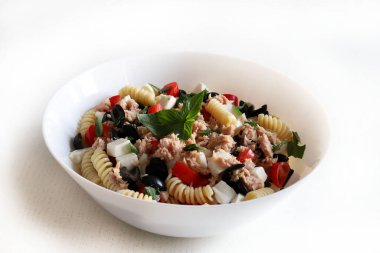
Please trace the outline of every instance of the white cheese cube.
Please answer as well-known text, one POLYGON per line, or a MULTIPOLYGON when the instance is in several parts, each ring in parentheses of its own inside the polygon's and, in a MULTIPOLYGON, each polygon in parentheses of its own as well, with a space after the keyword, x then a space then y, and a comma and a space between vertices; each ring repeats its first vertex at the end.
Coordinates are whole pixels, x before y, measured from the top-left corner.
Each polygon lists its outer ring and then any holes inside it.
POLYGON ((239 193, 240 194, 238 194, 232 199, 231 203, 235 203, 242 202, 243 198, 244 200, 244 195, 243 195, 239 193))
POLYGON ((204 83, 200 82, 200 83, 196 85, 192 91, 194 93, 199 93, 204 90, 209 90, 208 88, 204 83))
POLYGON ((209 168, 211 173, 213 176, 217 176, 223 171, 227 168, 227 167, 220 163, 224 161, 222 160, 227 160, 231 158, 232 155, 229 153, 223 150, 217 150, 219 151, 214 151, 212 157, 207 158, 208 164, 208 168, 209 168))
POLYGON ((160 94, 162 95, 157 96, 156 99, 156 103, 158 103, 162 105, 163 109, 169 109, 173 108, 176 103, 177 99, 174 97, 170 95, 160 94))
POLYGON ((219 183, 212 187, 214 191, 215 197, 218 203, 222 204, 226 204, 231 202, 235 197, 237 195, 233 188, 230 187, 226 182, 222 181, 219 182, 219 183))
POLYGON ((107 144, 107 154, 111 156, 116 157, 127 154, 131 151, 130 150, 128 146, 130 142, 128 139, 121 138, 107 144))
POLYGON ((70 151, 69 157, 72 162, 77 165, 79 165, 81 162, 85 153, 92 148, 83 148, 85 149, 81 149, 75 150, 71 152, 70 151))
POLYGON ((267 178, 267 175, 263 167, 255 167, 254 169, 253 167, 252 173, 260 179, 263 181, 261 182, 265 182, 267 178))
POLYGON ((207 159, 204 152, 198 152, 198 155, 196 160, 199 164, 201 167, 206 168, 207 168, 207 159))
POLYGON ((139 163, 137 155, 133 153, 129 153, 121 156, 116 157, 116 161, 121 163, 121 167, 126 167, 128 171, 129 170, 137 166, 138 166, 139 163))

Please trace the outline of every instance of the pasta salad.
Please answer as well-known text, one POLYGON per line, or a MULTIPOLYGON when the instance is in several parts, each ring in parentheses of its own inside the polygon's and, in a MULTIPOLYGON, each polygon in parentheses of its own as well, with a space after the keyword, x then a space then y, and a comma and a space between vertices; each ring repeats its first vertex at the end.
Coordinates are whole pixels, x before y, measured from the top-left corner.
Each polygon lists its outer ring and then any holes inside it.
POLYGON ((77 132, 72 142, 74 149, 70 154, 70 158, 79 169, 81 175, 94 183, 126 196, 148 201, 176 204, 201 205, 206 204, 225 204, 249 200, 268 195, 285 187, 293 172, 288 161, 290 156, 302 159, 306 146, 301 144, 298 132, 292 132, 286 124, 279 118, 270 114, 266 105, 257 108, 251 103, 241 100, 233 94, 222 94, 210 90, 202 83, 198 84, 191 93, 178 88, 177 82, 171 82, 160 88, 152 84, 146 84, 140 87, 129 85, 121 88, 117 95, 107 98, 86 112, 81 118, 77 132))

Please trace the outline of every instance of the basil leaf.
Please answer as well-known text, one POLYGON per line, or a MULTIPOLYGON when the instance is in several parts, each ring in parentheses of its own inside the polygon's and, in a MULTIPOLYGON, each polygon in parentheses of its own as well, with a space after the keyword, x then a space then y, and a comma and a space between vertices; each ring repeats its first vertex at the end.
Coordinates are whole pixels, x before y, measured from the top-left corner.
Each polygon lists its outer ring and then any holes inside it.
POLYGON ((138 113, 143 114, 147 114, 147 112, 149 107, 147 106, 146 106, 138 113))
POLYGON ((300 144, 299 146, 300 140, 300 138, 297 132, 293 132, 293 140, 287 144, 287 151, 289 156, 292 156, 298 158, 302 158, 304 154, 306 147, 306 145, 301 146, 300 144))
POLYGON ((199 147, 195 144, 190 144, 186 145, 183 149, 183 151, 195 151, 193 150, 199 151, 199 147))
POLYGON ((151 196, 153 200, 159 200, 160 193, 161 192, 157 189, 149 186, 144 188, 144 194, 151 196))
POLYGON ((154 85, 150 83, 148 83, 155 91, 157 94, 161 94, 166 92, 171 88, 169 87, 163 88, 161 89, 154 85))
POLYGON ((137 116, 139 121, 153 133, 157 137, 161 138, 171 133, 182 134, 183 132, 183 127, 186 119, 182 119, 180 112, 176 110, 163 110, 153 114, 138 114, 137 116))
POLYGON ((203 91, 199 93, 184 101, 181 113, 183 114, 181 115, 186 115, 186 119, 190 120, 191 119, 195 119, 197 116, 201 108, 205 91, 203 91))
POLYGON ((240 110, 238 106, 233 105, 234 114, 238 116, 239 116, 243 114, 240 110))
POLYGON ((101 137, 103 134, 103 127, 101 121, 98 117, 96 117, 95 124, 95 134, 97 137, 101 137))
POLYGON ((207 129, 200 132, 200 135, 205 136, 209 136, 211 134, 212 130, 209 128, 207 128, 207 129))
POLYGON ((245 121, 244 124, 246 124, 250 125, 256 129, 258 127, 258 123, 254 121, 245 121))
POLYGON ((183 127, 183 131, 180 133, 179 138, 183 140, 185 140, 189 139, 192 133, 192 124, 193 124, 195 120, 188 120, 184 123, 183 127))

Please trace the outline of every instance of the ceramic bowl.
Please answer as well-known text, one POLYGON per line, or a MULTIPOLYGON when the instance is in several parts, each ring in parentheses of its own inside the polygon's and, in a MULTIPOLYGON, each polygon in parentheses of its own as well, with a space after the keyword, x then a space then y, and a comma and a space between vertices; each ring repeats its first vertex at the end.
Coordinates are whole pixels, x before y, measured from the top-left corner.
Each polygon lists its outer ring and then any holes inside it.
POLYGON ((135 227, 157 234, 179 237, 201 237, 225 233, 255 219, 277 204, 292 191, 308 185, 302 183, 304 178, 317 168, 325 155, 329 140, 328 121, 323 109, 313 96, 302 87, 279 73, 249 61, 225 56, 200 53, 168 53, 168 54, 132 56, 106 63, 80 74, 65 85, 52 97, 46 109, 43 119, 43 135, 48 149, 66 172, 99 204, 119 219, 135 227), (114 95, 123 86, 127 84, 141 85, 148 82, 161 85, 176 80, 182 89, 189 90, 199 82, 205 83, 211 90, 223 93, 231 93, 237 95, 240 99, 251 102, 257 106, 267 104, 271 114, 278 116, 293 130, 298 132, 307 147, 303 160, 295 159, 290 163, 295 172, 285 189, 268 196, 254 200, 232 204, 201 206, 175 205, 148 202, 129 198, 101 187, 85 179, 76 172, 68 156, 71 150, 71 142, 74 136, 80 119, 84 112, 105 98, 114 95))

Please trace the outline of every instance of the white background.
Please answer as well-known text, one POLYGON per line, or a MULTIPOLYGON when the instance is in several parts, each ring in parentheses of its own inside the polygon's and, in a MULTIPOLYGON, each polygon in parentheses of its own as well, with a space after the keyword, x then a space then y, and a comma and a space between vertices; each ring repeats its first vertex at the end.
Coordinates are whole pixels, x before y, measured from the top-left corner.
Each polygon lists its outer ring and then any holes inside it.
POLYGON ((99 0, 65 1, 29 0, 1 0, 0 5, 0 87, 1 119, 0 144, 1 151, 0 214, 0 252, 334 252, 380 252, 378 238, 380 227, 380 168, 379 164, 380 126, 380 3, 375 1, 190 1, 186 2, 99 0), (282 72, 310 90, 325 106, 331 120, 331 145, 325 162, 300 188, 249 227, 223 236, 197 239, 179 239, 159 236, 138 230, 117 220, 101 208, 65 174, 48 152, 42 139, 41 126, 43 111, 48 101, 57 89, 77 74, 97 64, 132 53, 166 51, 168 50, 212 52, 247 58, 282 72))

